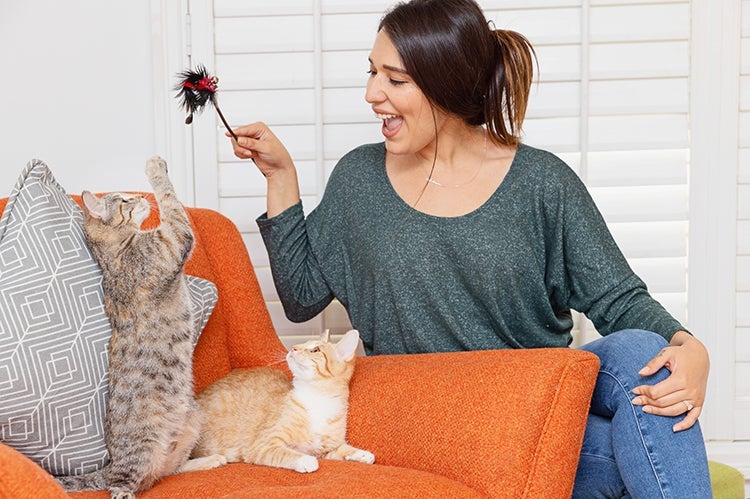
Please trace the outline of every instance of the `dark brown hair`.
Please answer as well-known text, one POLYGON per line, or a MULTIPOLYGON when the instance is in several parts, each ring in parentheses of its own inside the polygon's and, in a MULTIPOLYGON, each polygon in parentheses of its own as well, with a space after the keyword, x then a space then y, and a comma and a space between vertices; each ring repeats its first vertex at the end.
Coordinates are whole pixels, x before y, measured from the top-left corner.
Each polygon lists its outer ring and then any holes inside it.
POLYGON ((385 30, 400 56, 407 72, 429 100, 436 106, 447 112, 458 116, 471 125, 486 125, 491 139, 498 144, 518 145, 526 111, 536 55, 529 41, 522 35, 512 31, 491 29, 479 5, 473 0, 413 0, 396 4, 381 20, 378 31, 385 30))

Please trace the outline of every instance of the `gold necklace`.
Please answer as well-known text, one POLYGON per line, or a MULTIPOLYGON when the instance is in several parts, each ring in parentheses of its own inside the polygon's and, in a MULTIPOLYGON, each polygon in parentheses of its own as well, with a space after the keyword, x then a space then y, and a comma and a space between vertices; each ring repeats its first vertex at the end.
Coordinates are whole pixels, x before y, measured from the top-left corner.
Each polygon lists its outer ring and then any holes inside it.
POLYGON ((453 184, 453 185, 442 183, 434 179, 433 175, 434 169, 434 164, 429 174, 424 180, 429 183, 442 188, 449 188, 454 189, 463 187, 473 182, 478 176, 481 170, 485 160, 487 149, 487 133, 484 129, 484 142, 482 160, 481 158, 480 164, 475 173, 468 181, 458 184, 453 184))

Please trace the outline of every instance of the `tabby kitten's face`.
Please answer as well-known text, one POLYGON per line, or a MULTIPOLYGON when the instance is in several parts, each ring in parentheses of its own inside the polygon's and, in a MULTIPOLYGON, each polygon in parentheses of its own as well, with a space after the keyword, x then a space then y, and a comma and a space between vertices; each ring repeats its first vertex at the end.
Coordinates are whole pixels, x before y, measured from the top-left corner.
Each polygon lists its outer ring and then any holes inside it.
POLYGON ((343 374, 348 370, 353 370, 354 360, 358 337, 353 334, 345 336, 340 342, 335 344, 331 343, 327 331, 320 339, 312 340, 302 344, 293 346, 287 355, 287 362, 290 369, 296 379, 307 380, 334 378, 343 374))
POLYGON ((87 191, 83 191, 82 197, 84 206, 89 215, 99 220, 106 225, 116 227, 126 225, 138 229, 146 218, 149 216, 150 208, 148 201, 141 195, 137 195, 124 193, 110 193, 101 197, 97 197, 87 191))

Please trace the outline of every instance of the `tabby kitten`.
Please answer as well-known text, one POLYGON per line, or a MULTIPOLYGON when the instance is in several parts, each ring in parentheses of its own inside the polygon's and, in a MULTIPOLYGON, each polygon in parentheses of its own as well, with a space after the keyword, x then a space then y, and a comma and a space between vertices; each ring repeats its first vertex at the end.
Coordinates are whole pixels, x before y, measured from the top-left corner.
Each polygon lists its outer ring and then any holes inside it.
POLYGON ((356 330, 351 330, 337 343, 332 345, 327 330, 320 338, 292 347, 285 358, 293 375, 292 381, 281 371, 266 367, 237 370, 212 384, 197 396, 205 422, 197 445, 191 454, 194 458, 216 455, 224 456, 228 462, 242 462, 290 469, 303 473, 318 470, 318 458, 374 463, 373 453, 350 446, 345 440, 348 408, 349 382, 353 374, 359 335, 356 330))
POLYGON ((135 498, 134 494, 149 488, 159 479, 180 470, 209 469, 226 463, 223 459, 211 459, 185 464, 200 432, 200 412, 194 397, 192 371, 193 339, 197 333, 191 318, 191 301, 182 269, 193 248, 193 235, 189 221, 168 177, 166 162, 154 156, 147 161, 146 174, 152 186, 161 214, 161 226, 152 230, 139 229, 151 210, 147 201, 143 196, 117 193, 98 198, 87 191, 83 192, 84 229, 89 248, 102 269, 105 310, 111 322, 112 334, 109 344, 109 392, 105 423, 105 439, 111 461, 100 470, 83 475, 57 478, 66 490, 109 489, 112 499, 135 498))

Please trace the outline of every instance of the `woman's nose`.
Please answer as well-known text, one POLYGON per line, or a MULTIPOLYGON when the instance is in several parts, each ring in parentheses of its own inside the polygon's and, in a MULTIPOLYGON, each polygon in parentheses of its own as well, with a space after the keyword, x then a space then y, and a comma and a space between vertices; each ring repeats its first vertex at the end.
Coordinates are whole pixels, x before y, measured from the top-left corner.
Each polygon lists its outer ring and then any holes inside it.
POLYGON ((383 102, 385 99, 385 95, 382 90, 378 82, 376 77, 372 77, 368 79, 366 88, 365 99, 370 104, 379 102, 383 102))

